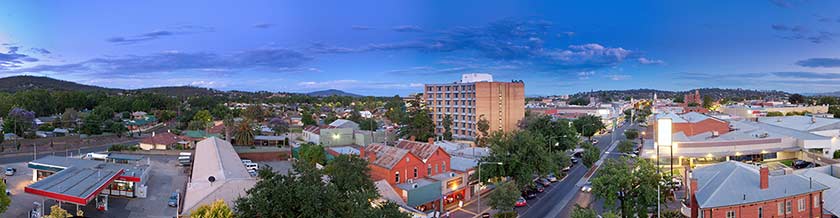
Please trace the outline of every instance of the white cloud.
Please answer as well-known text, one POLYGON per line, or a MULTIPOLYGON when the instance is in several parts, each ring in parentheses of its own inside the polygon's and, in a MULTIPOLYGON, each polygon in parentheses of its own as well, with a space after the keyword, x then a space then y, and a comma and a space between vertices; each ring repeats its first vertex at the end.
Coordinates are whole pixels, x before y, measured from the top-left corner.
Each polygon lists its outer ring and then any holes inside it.
POLYGON ((637 59, 637 60, 640 64, 649 65, 660 65, 665 63, 664 61, 655 59, 650 59, 642 57, 640 58, 637 59))
POLYGON ((630 75, 620 74, 610 74, 612 75, 607 75, 607 78, 614 81, 627 80, 631 78, 631 76, 630 75))
POLYGON ((583 72, 579 72, 577 73, 578 79, 582 80, 586 80, 588 79, 596 73, 593 71, 585 71, 583 72))

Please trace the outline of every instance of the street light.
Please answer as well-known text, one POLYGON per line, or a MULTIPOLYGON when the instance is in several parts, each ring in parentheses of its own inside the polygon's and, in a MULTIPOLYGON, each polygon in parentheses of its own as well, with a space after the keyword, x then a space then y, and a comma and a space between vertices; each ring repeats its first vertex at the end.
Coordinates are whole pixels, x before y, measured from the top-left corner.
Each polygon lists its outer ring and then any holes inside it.
MULTIPOLYGON (((479 187, 482 185, 480 173, 481 171, 481 165, 486 164, 492 164, 503 165, 503 163, 501 162, 479 162, 478 165, 478 177, 480 185, 479 187)), ((480 213, 482 212, 481 207, 481 188, 479 188, 478 196, 478 213, 480 213)))

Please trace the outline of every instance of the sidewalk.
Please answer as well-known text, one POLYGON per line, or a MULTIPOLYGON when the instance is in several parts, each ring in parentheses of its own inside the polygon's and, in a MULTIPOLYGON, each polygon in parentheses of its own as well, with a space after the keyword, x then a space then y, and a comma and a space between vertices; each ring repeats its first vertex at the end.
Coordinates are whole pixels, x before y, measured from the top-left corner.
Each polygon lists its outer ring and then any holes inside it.
POLYGON ((481 199, 481 212, 479 210, 477 202, 479 198, 475 197, 469 201, 465 201, 462 207, 458 207, 457 203, 446 207, 446 209, 450 214, 450 218, 469 218, 480 217, 481 214, 487 212, 494 214, 496 211, 490 208, 491 207, 487 204, 489 200, 487 196, 495 190, 489 190, 479 196, 481 199))

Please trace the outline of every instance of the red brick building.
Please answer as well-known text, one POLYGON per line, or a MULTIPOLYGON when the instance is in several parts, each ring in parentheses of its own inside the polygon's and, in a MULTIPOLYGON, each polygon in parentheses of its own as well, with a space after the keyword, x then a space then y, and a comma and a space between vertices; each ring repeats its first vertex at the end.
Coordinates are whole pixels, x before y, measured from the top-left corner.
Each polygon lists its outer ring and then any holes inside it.
POLYGON ((734 161, 729 161, 717 164, 696 168, 686 178, 689 183, 687 193, 689 193, 684 214, 693 218, 740 218, 801 217, 806 218, 819 217, 823 215, 822 193, 829 187, 800 175, 790 175, 770 176, 769 168, 756 166, 734 161))
MULTIPOLYGON (((716 133, 720 135, 730 132, 729 122, 722 120, 696 112, 689 112, 682 114, 668 113, 662 114, 658 114, 657 118, 672 118, 672 132, 675 133, 682 132, 687 136, 692 136, 703 133, 710 132, 716 133)), ((654 122, 653 128, 648 129, 656 129, 656 123, 654 122)))
POLYGON ((395 147, 377 143, 370 144, 360 151, 360 155, 369 161, 370 175, 374 181, 386 180, 398 194, 402 200, 399 204, 414 208, 423 211, 433 210, 439 207, 441 196, 446 196, 446 204, 456 203, 460 200, 469 199, 469 193, 465 191, 467 179, 463 174, 452 171, 450 167, 450 156, 445 150, 438 146, 430 139, 429 143, 406 140, 399 141, 395 147))

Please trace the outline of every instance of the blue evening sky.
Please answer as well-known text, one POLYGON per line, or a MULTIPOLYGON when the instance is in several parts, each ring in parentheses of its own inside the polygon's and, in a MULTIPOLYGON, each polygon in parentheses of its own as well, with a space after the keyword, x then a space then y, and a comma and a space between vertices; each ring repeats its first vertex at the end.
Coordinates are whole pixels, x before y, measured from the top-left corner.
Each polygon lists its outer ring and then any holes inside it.
POLYGON ((840 1, 773 0, 723 1, 593 1, 118 1, 24 1, 3 4, 0 10, 0 75, 41 75, 88 84, 120 88, 190 85, 228 90, 305 92, 333 88, 369 95, 388 95, 420 92, 423 83, 444 83, 458 80, 462 73, 491 73, 498 81, 525 80, 527 95, 566 94, 591 90, 648 88, 682 90, 704 87, 772 89, 796 92, 840 91, 840 1))

